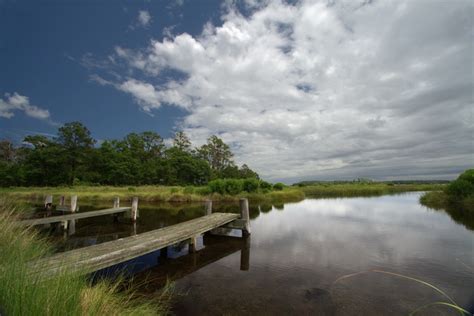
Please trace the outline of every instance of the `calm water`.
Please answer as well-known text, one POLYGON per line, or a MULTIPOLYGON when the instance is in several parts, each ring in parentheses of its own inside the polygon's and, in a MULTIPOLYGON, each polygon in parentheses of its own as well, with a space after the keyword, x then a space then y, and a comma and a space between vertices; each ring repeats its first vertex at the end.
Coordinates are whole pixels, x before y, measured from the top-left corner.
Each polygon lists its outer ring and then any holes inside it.
MULTIPOLYGON (((252 205, 252 234, 249 240, 239 238, 206 236, 202 241, 202 248, 197 254, 188 254, 186 245, 179 245, 168 250, 167 258, 158 252, 138 259, 128 265, 133 266, 138 284, 145 279, 149 282, 138 289, 145 295, 154 296, 168 277, 174 280, 177 294, 172 310, 179 315, 377 315, 394 315, 407 314, 424 304, 448 300, 430 287, 385 272, 397 273, 426 281, 444 291, 461 306, 474 312, 474 232, 460 221, 456 222, 445 212, 430 210, 418 204, 419 193, 369 198, 309 199, 300 202, 274 206, 264 205, 252 205)), ((138 225, 113 223, 111 216, 76 222, 76 232, 70 236, 57 233, 52 237, 60 250, 89 245, 161 227, 203 215, 203 206, 141 205, 138 225)), ((457 314, 445 307, 433 307, 425 310, 421 315, 444 315, 457 314)), ((233 211, 234 205, 216 206, 216 211, 233 211)))

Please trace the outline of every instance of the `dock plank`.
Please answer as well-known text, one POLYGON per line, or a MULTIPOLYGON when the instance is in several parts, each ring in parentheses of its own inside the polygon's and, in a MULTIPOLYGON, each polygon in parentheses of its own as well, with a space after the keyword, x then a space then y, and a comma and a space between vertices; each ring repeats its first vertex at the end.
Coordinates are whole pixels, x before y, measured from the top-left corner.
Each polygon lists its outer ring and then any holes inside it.
POLYGON ((49 224, 53 223, 66 221, 71 220, 75 220, 85 218, 114 214, 124 212, 131 210, 131 207, 121 207, 117 208, 113 208, 87 212, 70 214, 66 215, 54 216, 24 220, 18 221, 18 224, 27 226, 31 226, 45 224, 49 224))
POLYGON ((121 263, 146 254, 189 239, 193 237, 229 223, 239 218, 240 214, 226 213, 214 213, 185 222, 137 235, 111 241, 92 246, 81 248, 58 254, 39 260, 33 264, 33 272, 40 273, 46 277, 51 276, 62 271, 73 271, 86 274, 121 263))

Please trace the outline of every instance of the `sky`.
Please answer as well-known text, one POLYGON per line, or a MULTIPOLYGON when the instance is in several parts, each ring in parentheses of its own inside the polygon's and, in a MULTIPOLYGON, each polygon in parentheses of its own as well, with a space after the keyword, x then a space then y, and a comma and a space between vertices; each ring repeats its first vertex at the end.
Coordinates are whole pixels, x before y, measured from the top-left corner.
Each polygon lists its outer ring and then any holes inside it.
POLYGON ((0 0, 0 139, 7 138, 19 143, 28 134, 42 134, 53 137, 61 124, 72 121, 82 121, 97 140, 121 138, 130 132, 155 131, 168 140, 177 131, 184 130, 196 145, 203 144, 210 135, 216 134, 232 147, 237 164, 246 163, 266 180, 290 182, 306 180, 352 179, 362 177, 380 180, 403 179, 451 179, 474 164, 474 82, 473 77, 474 3, 469 0, 341 0, 263 1, 251 0, 229 1, 194 0, 102 1, 42 1, 0 0))

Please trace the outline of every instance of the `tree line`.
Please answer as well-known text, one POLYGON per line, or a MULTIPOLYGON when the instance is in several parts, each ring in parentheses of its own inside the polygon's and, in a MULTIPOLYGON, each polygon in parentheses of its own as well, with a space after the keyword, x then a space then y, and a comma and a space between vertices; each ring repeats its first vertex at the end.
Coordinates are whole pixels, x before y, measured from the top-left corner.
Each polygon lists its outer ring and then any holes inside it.
POLYGON ((32 135, 25 137, 22 145, 16 146, 9 140, 0 140, 0 186, 48 186, 90 184, 117 185, 203 185, 214 179, 232 178, 236 179, 259 178, 258 174, 245 164, 239 167, 233 160, 233 154, 228 145, 215 135, 211 136, 203 146, 194 147, 186 134, 180 131, 175 134, 172 145, 167 146, 160 135, 151 131, 127 134, 123 139, 107 140, 98 144, 86 126, 79 122, 69 122, 58 128, 57 136, 52 138, 41 135, 32 135))

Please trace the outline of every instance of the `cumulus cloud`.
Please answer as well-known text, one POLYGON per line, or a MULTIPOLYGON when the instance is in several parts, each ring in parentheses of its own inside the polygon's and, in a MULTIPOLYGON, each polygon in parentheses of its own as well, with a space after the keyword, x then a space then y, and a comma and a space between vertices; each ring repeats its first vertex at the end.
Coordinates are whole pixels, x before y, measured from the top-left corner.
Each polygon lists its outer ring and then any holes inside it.
POLYGON ((251 13, 242 14, 234 5, 228 5, 221 18, 222 25, 205 24, 199 37, 185 33, 159 40, 152 40, 149 47, 138 51, 116 48, 115 57, 132 70, 144 73, 141 80, 130 78, 116 84, 117 89, 132 94, 142 108, 148 112, 165 104, 185 108, 189 114, 178 124, 199 144, 212 134, 217 134, 233 146, 238 161, 248 163, 266 178, 293 180, 311 178, 366 176, 378 178, 395 177, 451 177, 473 163, 473 97, 472 46, 473 34, 472 21, 473 3, 467 0, 445 1, 308 1, 289 3, 281 1, 246 1, 251 13), (175 71, 181 79, 171 79, 162 74, 175 71), (165 84, 156 85, 156 78, 165 84))
POLYGON ((6 93, 3 99, 0 98, 0 117, 8 119, 12 118, 15 115, 14 111, 22 111, 28 116, 38 119, 47 120, 50 118, 50 114, 48 110, 43 109, 37 106, 30 104, 29 98, 21 95, 16 92, 12 94, 6 93))

